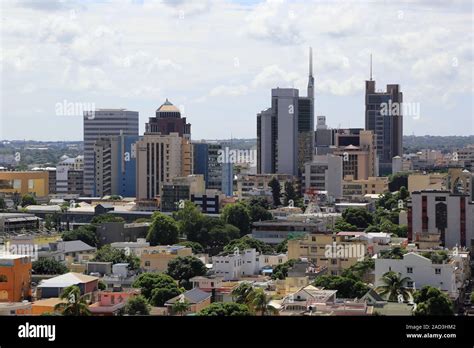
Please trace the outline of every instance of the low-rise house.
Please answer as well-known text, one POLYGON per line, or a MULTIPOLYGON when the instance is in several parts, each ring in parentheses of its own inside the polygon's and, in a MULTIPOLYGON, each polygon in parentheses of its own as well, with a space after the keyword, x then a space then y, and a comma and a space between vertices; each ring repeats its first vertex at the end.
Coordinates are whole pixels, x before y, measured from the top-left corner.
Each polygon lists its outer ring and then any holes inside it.
POLYGON ((132 289, 128 291, 99 291, 97 295, 97 302, 92 303, 89 307, 90 312, 94 315, 101 316, 112 316, 119 315, 126 305, 128 299, 133 297, 139 295, 140 291, 136 289, 132 289))
POLYGON ((173 305, 178 302, 186 302, 189 304, 189 308, 184 314, 196 313, 203 309, 211 304, 211 294, 196 287, 183 293, 165 302, 165 305, 168 309, 169 314, 173 315, 173 305))
POLYGON ((326 267, 330 275, 339 275, 345 270, 364 258, 368 253, 368 246, 367 237, 364 232, 339 232, 335 237, 333 234, 319 233, 306 234, 303 238, 288 240, 288 259, 306 259, 319 267, 326 267))
POLYGON ((39 257, 52 258, 57 261, 64 262, 68 265, 75 263, 84 263, 92 259, 95 255, 97 248, 91 246, 80 240, 75 240, 73 241, 62 241, 52 242, 46 245, 43 245, 39 250, 38 255, 39 257))
POLYGON ((12 316, 31 315, 32 313, 32 306, 31 302, 25 301, 21 301, 23 302, 10 302, 0 303, 0 316, 12 316))
POLYGON ((468 257, 467 253, 462 253, 462 257, 458 252, 449 252, 439 253, 439 251, 430 250, 426 251, 411 252, 404 254, 402 259, 394 259, 377 257, 375 260, 375 287, 383 285, 382 278, 385 273, 392 271, 400 274, 402 278, 407 277, 410 279, 406 285, 407 288, 416 289, 420 289, 424 286, 431 286, 439 289, 447 294, 452 300, 456 301, 459 297, 460 289, 464 286, 466 278, 469 276, 468 257), (434 254, 439 254, 434 257, 430 257, 434 254))
POLYGON ((21 233, 27 231, 38 231, 41 219, 32 214, 16 213, 0 213, 0 233, 11 234, 21 233))
POLYGON ((329 290, 321 289, 308 285, 285 297, 280 301, 273 301, 269 303, 279 310, 279 315, 291 315, 289 316, 300 315, 329 316, 363 316, 372 314, 372 307, 363 302, 358 302, 350 300, 340 300, 336 298, 337 290, 329 290))
POLYGON ((128 263, 119 263, 112 265, 112 270, 111 274, 107 274, 102 278, 103 282, 107 285, 107 288, 120 287, 126 288, 130 288, 136 279, 136 272, 131 270, 128 263))
POLYGON ((97 273, 101 275, 102 276, 113 273, 112 272, 112 262, 106 262, 90 261, 86 263, 86 273, 88 274, 97 273))
POLYGON ((224 277, 220 276, 216 276, 199 276, 191 278, 190 281, 193 285, 193 288, 198 288, 201 290, 211 294, 211 302, 233 302, 232 291, 237 287, 239 283, 234 281, 224 281, 224 277))
POLYGON ((140 258, 140 265, 142 269, 146 272, 156 272, 161 273, 166 271, 168 267, 168 262, 178 257, 183 256, 192 256, 192 249, 184 246, 176 245, 171 246, 156 246, 143 248, 140 258))
POLYGON ((57 297, 50 297, 52 298, 47 298, 34 301, 32 304, 32 315, 42 315, 46 313, 59 313, 59 311, 55 309, 56 306, 61 303, 65 303, 68 301, 65 299, 61 299, 57 297))
POLYGON ((55 277, 41 281, 37 288, 37 293, 36 295, 39 299, 55 297, 59 297, 64 289, 70 286, 74 285, 78 286, 82 295, 91 294, 98 290, 98 277, 91 276, 77 273, 70 272, 65 274, 55 277))
POLYGON ((120 249, 126 251, 124 252, 129 253, 137 256, 140 257, 142 252, 144 248, 150 247, 150 243, 145 240, 147 239, 143 238, 136 238, 138 239, 134 242, 115 242, 110 244, 112 248, 120 249))
POLYGON ((285 263, 288 259, 287 254, 267 255, 262 255, 255 250, 257 249, 246 249, 241 251, 237 250, 235 252, 225 253, 212 257, 213 271, 218 276, 222 276, 226 280, 237 280, 245 276, 250 276, 259 274, 261 270, 267 267, 273 267, 285 263))

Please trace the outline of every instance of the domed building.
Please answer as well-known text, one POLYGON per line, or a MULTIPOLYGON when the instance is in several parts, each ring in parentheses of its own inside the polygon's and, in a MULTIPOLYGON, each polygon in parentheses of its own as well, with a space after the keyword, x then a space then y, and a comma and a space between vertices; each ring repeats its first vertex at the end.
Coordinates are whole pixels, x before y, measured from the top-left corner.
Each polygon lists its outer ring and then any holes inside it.
POLYGON ((186 123, 186 118, 181 116, 181 111, 167 99, 156 111, 155 117, 150 117, 149 121, 146 125, 145 133, 159 133, 163 135, 168 135, 171 133, 178 133, 180 137, 183 137, 189 139, 191 134, 191 124, 186 123))

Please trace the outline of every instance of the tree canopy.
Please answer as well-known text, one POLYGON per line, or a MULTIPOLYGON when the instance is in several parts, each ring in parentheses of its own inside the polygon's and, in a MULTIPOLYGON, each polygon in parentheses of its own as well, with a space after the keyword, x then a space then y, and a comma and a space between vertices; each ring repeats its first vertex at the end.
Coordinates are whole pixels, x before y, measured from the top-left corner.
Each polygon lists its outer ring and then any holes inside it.
POLYGON ((314 286, 332 290, 337 290, 337 296, 340 298, 361 298, 370 288, 363 282, 359 280, 355 280, 352 278, 342 276, 330 275, 322 275, 324 276, 317 277, 313 283, 314 286))
POLYGON ((171 276, 175 280, 179 281, 179 285, 189 289, 190 287, 189 279, 196 276, 201 276, 206 274, 207 270, 203 262, 199 259, 193 256, 187 256, 183 257, 178 257, 168 262, 167 274, 171 276))
POLYGON ((129 263, 129 268, 132 270, 137 270, 140 266, 140 261, 138 257, 131 253, 129 255, 122 249, 114 248, 109 244, 102 246, 97 252, 94 261, 105 262, 112 262, 113 264, 122 263, 129 263))
POLYGON ((421 290, 415 291, 414 296, 413 294, 414 302, 417 304, 415 312, 415 315, 432 316, 439 316, 454 315, 453 304, 446 294, 442 292, 438 289, 430 286, 424 286, 421 290))
POLYGON ((174 244, 178 242, 178 234, 179 234, 177 222, 171 217, 159 212, 155 212, 152 216, 152 223, 149 229, 147 236, 147 240, 151 246, 162 245, 170 245, 174 244))
POLYGON ((182 292, 178 287, 174 279, 167 274, 149 273, 142 273, 138 277, 133 284, 133 287, 141 289, 141 293, 152 305, 157 306, 163 306, 166 301, 178 295, 182 292))
POLYGON ((241 237, 249 233, 251 229, 250 216, 246 206, 240 202, 235 204, 229 204, 225 206, 222 212, 221 217, 226 224, 230 224, 235 226, 239 229, 241 237))
POLYGON ((95 227, 91 225, 84 225, 86 226, 81 226, 77 229, 63 232, 62 237, 63 240, 66 241, 80 240, 89 245, 94 247, 98 247, 98 240, 95 227))
POLYGON ((231 303, 214 302, 209 306, 203 309, 196 314, 199 316, 248 316, 252 315, 247 305, 237 303, 229 302, 231 303))
POLYGON ((54 275, 60 275, 68 272, 67 267, 62 263, 52 258, 40 258, 32 263, 32 269, 35 274, 54 275))

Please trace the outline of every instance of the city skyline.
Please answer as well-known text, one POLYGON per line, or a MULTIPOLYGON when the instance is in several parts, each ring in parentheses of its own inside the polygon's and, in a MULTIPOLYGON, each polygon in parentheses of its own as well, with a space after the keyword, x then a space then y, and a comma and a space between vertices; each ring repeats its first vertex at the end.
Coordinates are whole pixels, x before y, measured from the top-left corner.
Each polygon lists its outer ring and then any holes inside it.
POLYGON ((108 3, 89 1, 84 3, 52 1, 37 3, 26 1, 6 1, 1 6, 5 19, 2 29, 2 81, 0 139, 63 140, 81 140, 82 115, 57 115, 57 105, 69 103, 98 108, 122 108, 139 112, 139 133, 143 134, 146 121, 167 97, 193 125, 193 139, 256 138, 255 114, 266 107, 271 88, 296 88, 303 92, 307 85, 307 48, 313 46, 315 86, 315 115, 325 115, 329 127, 364 127, 364 82, 369 79, 369 58, 373 53, 373 77, 379 87, 391 83, 400 84, 406 103, 418 104, 419 115, 404 115, 404 135, 470 135, 474 133, 471 72, 473 56, 469 41, 470 3, 459 1, 446 5, 440 2, 429 4, 419 1, 390 4, 339 2, 330 6, 326 2, 242 1, 208 1, 199 3, 139 1, 108 3), (109 19, 125 13, 122 21, 114 22, 109 19), (437 19, 441 13, 444 17, 442 27, 437 19))

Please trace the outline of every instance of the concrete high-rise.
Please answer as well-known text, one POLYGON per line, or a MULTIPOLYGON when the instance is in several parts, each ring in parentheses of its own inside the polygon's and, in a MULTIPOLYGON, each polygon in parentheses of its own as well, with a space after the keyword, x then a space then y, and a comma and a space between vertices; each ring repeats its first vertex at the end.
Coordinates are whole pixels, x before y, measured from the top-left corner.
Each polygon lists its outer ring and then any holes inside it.
POLYGON ((280 88, 272 89, 271 101, 271 108, 263 111, 257 115, 257 172, 263 174, 283 174, 300 175, 304 170, 304 163, 312 160, 314 145, 314 78, 312 74, 312 53, 310 49, 309 78, 307 92, 307 97, 300 97, 298 89, 290 88, 280 88))
MULTIPOLYGON (((186 129, 174 128, 175 132, 168 132, 166 131, 162 134, 163 129, 159 127, 160 122, 156 123, 157 118, 151 118, 149 123, 146 124, 146 131, 143 137, 136 144, 136 171, 137 175, 136 182, 136 195, 138 200, 152 200, 161 195, 162 191, 163 185, 170 183, 173 178, 190 175, 193 173, 193 164, 192 145, 189 139, 186 135, 186 129)), ((163 119, 180 118, 180 110, 167 100, 156 112, 163 119)), ((175 124, 184 124, 179 122, 175 124)))
POLYGON ((168 135, 171 133, 178 133, 180 137, 183 137, 189 139, 191 134, 191 124, 186 123, 186 118, 181 116, 181 111, 175 106, 167 99, 166 99, 165 103, 160 106, 156 111, 155 117, 150 117, 148 122, 146 126, 146 133, 159 133, 163 135, 168 135))
POLYGON ((96 178, 95 185, 95 191, 98 196, 111 195, 119 195, 125 197, 135 197, 136 193, 136 147, 135 143, 139 140, 139 136, 130 136, 121 135, 115 136, 104 137, 96 141, 94 148, 95 160, 95 174, 96 178))
POLYGON ((402 113, 403 105, 403 95, 398 84, 390 84, 386 86, 386 91, 376 91, 375 86, 375 81, 372 80, 372 71, 371 73, 370 80, 366 81, 365 90, 365 129, 373 131, 377 139, 377 154, 379 161, 379 169, 381 175, 392 173, 392 158, 398 156, 402 157, 403 153, 402 139, 403 133, 403 117, 402 113))
POLYGON ((94 144, 100 139, 107 136, 115 136, 122 135, 138 136, 139 132, 139 124, 138 126, 139 114, 135 111, 129 111, 125 109, 100 109, 84 113, 83 131, 84 137, 84 195, 95 196, 95 183, 96 179, 95 174, 94 155, 94 144))

